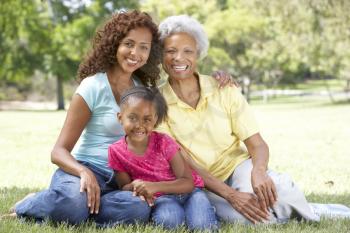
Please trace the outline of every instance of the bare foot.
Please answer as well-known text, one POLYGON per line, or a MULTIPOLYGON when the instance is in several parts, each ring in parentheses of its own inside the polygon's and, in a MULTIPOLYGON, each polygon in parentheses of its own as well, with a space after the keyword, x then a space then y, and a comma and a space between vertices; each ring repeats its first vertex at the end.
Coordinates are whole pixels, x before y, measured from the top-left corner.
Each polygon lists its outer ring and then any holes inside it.
POLYGON ((35 195, 37 193, 30 193, 28 194, 22 199, 17 202, 9 209, 9 214, 7 215, 15 214, 15 208, 16 206, 24 201, 29 198, 35 195))
POLYGON ((9 214, 5 214, 0 216, 0 220, 10 219, 14 219, 18 216, 17 215, 16 213, 11 213, 9 214))

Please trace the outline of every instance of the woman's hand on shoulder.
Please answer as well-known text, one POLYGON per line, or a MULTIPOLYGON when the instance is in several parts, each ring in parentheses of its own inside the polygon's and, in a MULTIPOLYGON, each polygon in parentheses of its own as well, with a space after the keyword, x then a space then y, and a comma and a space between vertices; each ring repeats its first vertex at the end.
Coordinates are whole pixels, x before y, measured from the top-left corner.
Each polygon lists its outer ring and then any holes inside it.
POLYGON ((228 85, 231 86, 233 86, 240 87, 239 83, 228 73, 220 70, 218 71, 213 72, 212 77, 218 82, 219 88, 222 88, 228 85))
POLYGON ((93 214, 93 213, 98 214, 100 205, 100 188, 95 176, 91 170, 86 167, 85 168, 81 170, 79 174, 80 176, 80 192, 86 192, 87 196, 87 200, 89 209, 90 209, 90 213, 93 214))

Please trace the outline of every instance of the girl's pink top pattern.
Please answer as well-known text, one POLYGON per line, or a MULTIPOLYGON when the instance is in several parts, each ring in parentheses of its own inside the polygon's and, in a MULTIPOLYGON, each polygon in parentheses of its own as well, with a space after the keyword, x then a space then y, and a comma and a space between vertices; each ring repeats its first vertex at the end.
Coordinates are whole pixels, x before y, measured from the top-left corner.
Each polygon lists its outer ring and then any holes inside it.
MULTIPOLYGON (((176 178, 171 168, 170 161, 179 149, 179 145, 168 135, 156 132, 152 132, 150 136, 148 146, 144 155, 137 155, 128 149, 126 141, 126 136, 108 147, 108 165, 116 171, 124 172, 128 173, 132 180, 139 179, 152 182, 176 180, 176 178)), ((203 179, 194 171, 192 171, 193 180, 196 187, 204 187, 203 179)))

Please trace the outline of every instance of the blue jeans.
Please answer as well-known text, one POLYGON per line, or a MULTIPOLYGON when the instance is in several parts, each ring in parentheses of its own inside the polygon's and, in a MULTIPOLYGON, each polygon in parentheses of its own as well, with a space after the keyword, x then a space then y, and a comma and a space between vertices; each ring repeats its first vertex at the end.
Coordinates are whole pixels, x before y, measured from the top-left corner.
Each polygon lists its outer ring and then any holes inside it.
POLYGON ((196 187, 193 192, 188 194, 172 195, 164 195, 159 197, 155 200, 155 204, 154 208, 152 212, 152 220, 155 224, 160 225, 164 227, 169 229, 173 229, 185 224, 190 230, 214 230, 218 228, 218 222, 215 213, 214 209, 210 203, 206 194, 204 191, 196 187))
POLYGON ((69 174, 65 172, 61 169, 57 169, 52 178, 50 186, 47 190, 39 192, 15 206, 16 214, 20 217, 29 218, 33 218, 38 221, 49 219, 55 222, 66 222, 70 224, 80 224, 90 218, 94 219, 99 226, 111 226, 122 223, 128 224, 148 222, 150 214, 150 209, 148 205, 138 197, 133 197, 131 192, 117 190, 113 176, 89 163, 85 162, 80 163, 89 168, 94 174, 100 186, 101 192, 101 196, 99 213, 90 215, 87 203, 87 197, 86 192, 80 193, 80 178, 69 174))

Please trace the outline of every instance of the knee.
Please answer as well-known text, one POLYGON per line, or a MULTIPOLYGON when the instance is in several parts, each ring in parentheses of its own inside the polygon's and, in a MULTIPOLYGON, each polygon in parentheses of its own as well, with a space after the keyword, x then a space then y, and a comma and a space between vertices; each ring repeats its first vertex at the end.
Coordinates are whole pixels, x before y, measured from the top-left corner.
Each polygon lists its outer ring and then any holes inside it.
POLYGON ((170 229, 174 229, 178 227, 179 227, 185 223, 185 215, 184 208, 172 197, 162 196, 157 199, 155 203, 155 207, 152 214, 152 221, 157 225, 163 226, 165 228, 170 229))
POLYGON ((251 182, 251 172, 253 167, 252 164, 251 159, 248 159, 240 164, 235 170, 232 177, 233 181, 231 185, 233 188, 241 192, 244 192, 253 193, 253 190, 251 182))
POLYGON ((143 223, 147 223, 150 215, 151 209, 145 201, 143 201, 138 197, 133 196, 131 192, 127 191, 115 191, 104 195, 101 198, 101 202, 99 214, 95 216, 96 223, 99 225, 108 226, 112 226, 118 224, 126 224, 143 223))
POLYGON ((52 207, 51 217, 53 221, 62 222, 67 222, 74 225, 79 224, 87 220, 89 216, 89 209, 87 205, 87 196, 85 192, 81 193, 73 187, 68 186, 63 189, 54 189, 49 195, 55 196, 54 200, 52 207))
POLYGON ((218 221, 216 217, 215 212, 213 207, 209 207, 211 208, 209 210, 208 208, 205 210, 209 212, 202 212, 202 213, 195 216, 191 216, 191 217, 186 219, 186 223, 189 230, 193 231, 194 230, 201 230, 199 231, 208 230, 214 230, 218 229, 219 225, 218 221))
POLYGON ((136 223, 134 222, 141 223, 147 223, 149 220, 151 211, 151 207, 148 205, 146 201, 141 200, 141 198, 136 196, 132 196, 132 192, 122 192, 120 195, 121 201, 125 200, 124 201, 127 208, 127 212, 130 217, 130 219, 125 223, 136 223))
POLYGON ((174 229, 179 227, 185 223, 185 217, 183 213, 179 211, 173 211, 169 209, 165 208, 161 210, 163 211, 156 211, 152 216, 152 221, 157 225, 163 226, 165 228, 170 229, 174 229))
POLYGON ((218 228, 218 223, 214 208, 211 204, 205 192, 200 190, 201 191, 196 191, 192 193, 192 195, 188 201, 186 208, 186 221, 187 225, 190 230, 209 230, 209 229, 213 230, 218 228))

